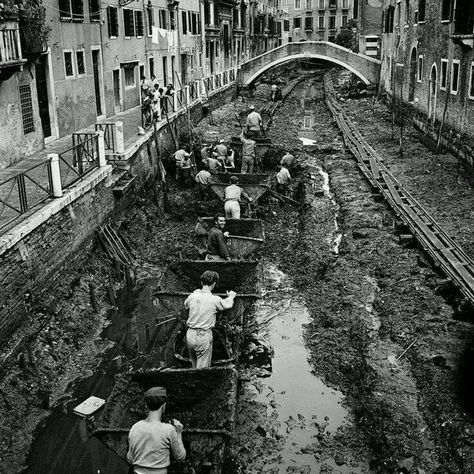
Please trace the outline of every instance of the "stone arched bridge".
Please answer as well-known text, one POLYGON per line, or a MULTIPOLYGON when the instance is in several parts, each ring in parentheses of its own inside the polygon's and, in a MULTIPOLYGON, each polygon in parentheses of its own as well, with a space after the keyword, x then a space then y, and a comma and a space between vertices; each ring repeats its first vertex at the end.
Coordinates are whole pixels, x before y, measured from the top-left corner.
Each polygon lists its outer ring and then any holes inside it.
POLYGON ((348 49, 330 42, 320 41, 305 41, 303 42, 291 42, 269 51, 246 62, 241 65, 238 71, 238 83, 244 86, 248 86, 267 70, 277 65, 294 60, 314 58, 328 61, 341 66, 349 70, 355 74, 366 84, 373 84, 377 83, 379 79, 380 61, 361 54, 352 52, 348 49))

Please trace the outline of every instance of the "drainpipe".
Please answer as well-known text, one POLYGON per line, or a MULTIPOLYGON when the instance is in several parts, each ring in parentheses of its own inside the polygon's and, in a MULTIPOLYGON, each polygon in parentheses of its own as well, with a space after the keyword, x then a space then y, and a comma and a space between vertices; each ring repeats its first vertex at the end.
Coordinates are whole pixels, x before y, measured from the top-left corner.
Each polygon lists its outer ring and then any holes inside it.
MULTIPOLYGON (((178 74, 178 78, 180 75, 182 70, 181 59, 181 37, 180 18, 180 14, 179 16, 180 11, 179 7, 180 3, 178 2, 176 6, 176 19, 175 26, 177 30, 177 66, 179 70, 179 72, 175 70, 175 74, 178 74)), ((180 80, 182 88, 184 88, 184 85, 182 80, 180 80)), ((173 84, 174 82, 176 78, 173 78, 173 84)))

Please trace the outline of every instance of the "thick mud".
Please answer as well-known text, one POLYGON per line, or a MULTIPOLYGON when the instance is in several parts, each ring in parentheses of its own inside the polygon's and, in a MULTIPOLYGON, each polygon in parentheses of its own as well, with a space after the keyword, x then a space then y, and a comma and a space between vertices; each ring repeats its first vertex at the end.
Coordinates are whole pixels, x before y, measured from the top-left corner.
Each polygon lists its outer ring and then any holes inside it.
MULTIPOLYGON (((278 147, 264 163, 270 172, 286 149, 296 155, 291 195, 305 204, 300 210, 270 198, 257 208, 257 216, 264 219, 266 241, 261 250, 260 300, 249 319, 240 364, 241 380, 235 433, 223 473, 329 472, 354 473, 360 472, 465 473, 474 471, 473 434, 473 351, 472 324, 454 319, 455 311, 439 291, 440 276, 419 249, 401 245, 394 229, 395 216, 385 204, 376 201, 346 148, 324 102, 323 69, 297 86, 275 113, 267 134, 278 147)), ((130 245, 135 261, 133 289, 124 290, 126 277, 115 273, 99 247, 84 272, 60 292, 68 296, 60 314, 46 307, 49 322, 30 343, 32 356, 9 367, 1 384, 0 411, 2 418, 0 472, 125 473, 128 469, 122 460, 86 432, 85 424, 71 413, 73 407, 90 395, 107 397, 112 389, 114 374, 146 365, 150 351, 157 364, 169 365, 173 350, 154 334, 154 307, 151 292, 167 265, 180 259, 196 260, 202 257, 202 243, 193 235, 197 215, 214 215, 223 205, 216 199, 202 202, 196 189, 183 189, 170 182, 170 213, 165 215, 145 193, 137 197, 136 205, 121 217, 120 231, 130 245), (91 310, 89 283, 96 285, 100 313, 91 310), (122 296, 111 302, 110 287, 122 296)), ((262 80, 253 99, 227 104, 196 126, 197 135, 228 138, 239 133, 235 115, 244 115, 250 102, 258 108, 267 104, 270 83, 262 80)), ((440 201, 435 209, 448 223, 450 214, 468 216, 440 201)), ((468 247, 468 223, 459 234, 468 247)), ((361 123, 368 121, 368 107, 362 106, 361 123)), ((427 200, 434 202, 433 191, 423 188, 427 200)), ((357 104, 350 102, 355 117, 357 104)))

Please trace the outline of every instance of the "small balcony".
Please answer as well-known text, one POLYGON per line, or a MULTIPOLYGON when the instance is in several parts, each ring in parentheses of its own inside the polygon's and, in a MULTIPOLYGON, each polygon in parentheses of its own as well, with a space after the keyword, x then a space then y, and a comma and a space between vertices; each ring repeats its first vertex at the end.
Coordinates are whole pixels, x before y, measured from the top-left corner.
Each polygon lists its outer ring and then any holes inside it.
POLYGON ((14 19, 9 19, 0 21, 0 80, 7 80, 17 71, 22 69, 24 63, 26 63, 26 59, 23 59, 20 41, 19 27, 18 20, 14 19))

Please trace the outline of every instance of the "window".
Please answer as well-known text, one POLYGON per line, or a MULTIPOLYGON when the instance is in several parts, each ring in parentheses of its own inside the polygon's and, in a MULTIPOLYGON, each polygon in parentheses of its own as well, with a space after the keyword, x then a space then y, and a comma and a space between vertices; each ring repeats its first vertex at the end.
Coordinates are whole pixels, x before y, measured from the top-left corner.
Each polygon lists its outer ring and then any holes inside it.
POLYGON ((23 131, 25 135, 34 131, 35 129, 34 124, 33 109, 32 102, 30 85, 25 85, 19 86, 20 103, 23 127, 23 131))
POLYGON ((342 15, 342 19, 341 24, 342 28, 347 28, 348 16, 346 15, 342 15))
POLYGON ((410 20, 410 0, 405 0, 405 24, 409 24, 410 20))
POLYGON ((342 0, 342 9, 348 9, 348 0, 342 0))
POLYGON ((149 71, 150 77, 155 75, 154 58, 149 58, 149 71))
POLYGON ((153 32, 152 28, 154 24, 154 11, 152 6, 147 6, 147 30, 148 36, 152 36, 152 32, 153 32))
POLYGON ((100 4, 100 0, 89 0, 89 16, 91 21, 100 21, 100 13, 101 9, 100 4))
POLYGON ((124 31, 125 37, 131 38, 130 37, 134 36, 135 32, 134 19, 134 11, 129 9, 123 9, 124 27, 124 31))
POLYGON ((191 24, 191 32, 194 36, 195 35, 199 34, 199 14, 195 13, 192 13, 191 16, 192 21, 191 24))
POLYGON ((441 59, 440 83, 440 89, 442 90, 446 90, 447 84, 448 63, 448 59, 441 59))
POLYGON ((329 18, 329 29, 333 30, 336 29, 336 17, 335 15, 331 15, 329 18))
POLYGON ((287 32, 290 30, 290 24, 289 20, 284 20, 283 25, 283 29, 286 33, 287 32))
POLYGON ((295 9, 301 9, 301 0, 295 0, 295 9))
POLYGON ((161 9, 159 11, 159 27, 162 29, 168 29, 168 25, 167 10, 161 9))
POLYGON ((359 15, 359 1, 357 0, 353 0, 353 19, 358 19, 359 15))
POLYGON ((85 66, 84 51, 76 51, 76 58, 77 74, 80 75, 85 75, 86 73, 85 66))
POLYGON ((451 0, 442 0, 441 20, 444 21, 448 21, 450 20, 451 0))
POLYGON ((182 32, 183 34, 187 34, 187 13, 186 11, 182 11, 182 32))
POLYGON ((424 22, 425 20, 425 14, 426 0, 419 0, 418 5, 418 22, 424 22))
POLYGON ((319 0, 318 3, 318 8, 320 9, 324 9, 325 7, 325 0, 319 0))
POLYGON ((320 29, 324 29, 324 20, 326 18, 322 15, 321 14, 318 18, 318 28, 320 29))
POLYGON ((138 10, 134 10, 135 22, 135 35, 138 37, 143 37, 144 35, 144 29, 143 12, 138 10))
POLYGON ((417 71, 417 81, 421 83, 422 82, 423 72, 423 57, 421 54, 418 58, 417 71))
POLYGON ((460 67, 460 61, 458 60, 453 60, 452 62, 451 79, 451 94, 455 95, 457 94, 459 89, 460 67))
POLYGON ((309 30, 311 31, 313 27, 313 18, 311 17, 306 17, 305 20, 305 30, 309 30))
POLYGON ((385 19, 385 25, 384 32, 387 33, 393 33, 394 21, 394 7, 389 7, 386 12, 385 19))
POLYGON ((301 18, 294 18, 294 28, 301 28, 301 18))
POLYGON ((471 65, 470 71, 469 90, 468 92, 469 96, 470 99, 474 99, 474 62, 472 62, 471 65))
POLYGON ((84 13, 83 0, 59 0, 59 8, 60 18, 64 20, 70 20, 75 21, 82 22, 84 18, 84 13))
POLYGON ((175 12, 171 10, 169 11, 170 23, 170 28, 171 30, 175 30, 176 29, 175 16, 175 12))
POLYGON ((129 88, 134 87, 135 87, 135 66, 128 66, 124 68, 125 83, 125 87, 129 88))
POLYGON ((73 77, 74 75, 74 69, 73 65, 72 52, 70 51, 64 51, 64 53, 65 73, 66 77, 73 77))
POLYGON ((312 0, 306 0, 306 10, 311 10, 312 8, 312 0))
POLYGON ((471 0, 456 0, 454 13, 453 17, 454 21, 454 34, 468 34, 472 35, 474 32, 474 2, 471 0))
POLYGON ((109 6, 107 9, 107 13, 108 29, 109 37, 114 38, 118 37, 119 33, 118 14, 118 8, 109 6))

